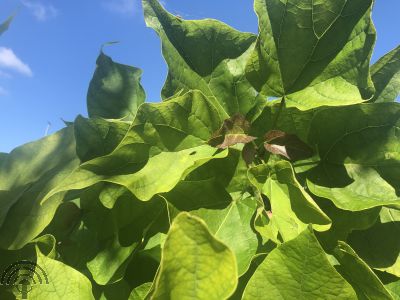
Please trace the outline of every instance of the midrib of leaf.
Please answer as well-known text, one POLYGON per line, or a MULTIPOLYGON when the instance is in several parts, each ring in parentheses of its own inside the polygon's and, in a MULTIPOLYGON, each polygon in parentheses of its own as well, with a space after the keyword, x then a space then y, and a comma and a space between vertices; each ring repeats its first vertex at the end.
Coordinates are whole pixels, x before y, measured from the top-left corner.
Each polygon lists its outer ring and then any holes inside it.
MULTIPOLYGON (((283 77, 282 73, 281 68, 279 57, 279 52, 278 52, 280 48, 280 40, 282 35, 282 31, 285 20, 287 13, 287 8, 289 0, 287 0, 285 3, 284 11, 280 24, 280 31, 278 36, 278 40, 277 47, 276 47, 278 59, 277 61, 279 68, 280 75, 282 84, 283 92, 284 90, 283 96, 286 95, 286 90, 285 85, 283 81, 283 77)), ((266 6, 268 6, 267 3, 266 6)), ((270 18, 269 15, 268 18, 270 18)))
POLYGON ((217 236, 217 235, 219 231, 227 220, 232 210, 234 205, 236 205, 236 200, 232 200, 232 203, 231 201, 230 207, 227 213, 219 226, 214 235, 217 236))
MULTIPOLYGON (((311 0, 311 16, 313 27, 312 27, 316 40, 315 44, 312 49, 309 57, 303 66, 298 75, 291 85, 291 87, 295 86, 307 66, 311 61, 314 55, 316 48, 317 48, 320 41, 324 36, 332 27, 342 15, 343 12, 348 3, 348 0, 345 0, 340 12, 335 18, 333 21, 321 35, 320 37, 316 34, 315 30, 314 15, 314 0, 311 0)), ((322 81, 312 84, 311 84, 307 87, 311 87, 318 84, 322 82, 322 81)), ((326 81, 332 78, 333 77, 325 79, 324 81, 326 81)), ((286 9, 287 5, 287 3, 285 7, 286 9)))

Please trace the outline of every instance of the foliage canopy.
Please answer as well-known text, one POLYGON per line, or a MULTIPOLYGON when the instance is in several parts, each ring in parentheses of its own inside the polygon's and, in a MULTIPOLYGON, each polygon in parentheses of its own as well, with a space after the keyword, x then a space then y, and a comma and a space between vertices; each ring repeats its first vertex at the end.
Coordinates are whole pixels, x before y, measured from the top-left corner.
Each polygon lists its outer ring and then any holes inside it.
MULTIPOLYGON (((370 60, 376 36, 371 18, 372 0, 255 0, 255 11, 259 19, 259 34, 240 32, 217 20, 184 20, 167 12, 157 0, 142 0, 146 24, 155 30, 162 42, 162 51, 169 69, 160 103, 146 103, 140 69, 117 63, 101 51, 87 97, 89 119, 80 115, 59 132, 16 148, 10 153, 0 153, 0 271, 19 260, 34 260, 48 275, 49 284, 31 284, 30 299, 286 299, 400 299, 400 104, 396 102, 400 89, 400 47, 396 48, 370 67, 370 60)), ((15 299, 19 291, 1 279, 0 299, 15 299)), ((11 18, 0 26, 0 35, 8 28, 11 18)))

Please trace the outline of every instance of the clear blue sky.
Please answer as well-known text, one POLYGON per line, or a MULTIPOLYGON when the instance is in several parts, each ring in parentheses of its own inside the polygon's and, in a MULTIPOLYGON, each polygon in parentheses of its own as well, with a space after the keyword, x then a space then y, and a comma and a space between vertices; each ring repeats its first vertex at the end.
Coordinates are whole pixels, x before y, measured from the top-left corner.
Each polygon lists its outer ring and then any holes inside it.
MULTIPOLYGON (((40 138, 44 135, 48 121, 52 124, 50 132, 54 132, 63 126, 61 119, 72 120, 79 114, 86 115, 86 96, 87 88, 95 67, 95 61, 102 43, 117 40, 121 43, 106 48, 106 52, 116 61, 144 69, 143 82, 149 101, 159 101, 160 90, 166 75, 166 67, 161 55, 160 43, 156 35, 152 30, 145 27, 139 0, 1 0, 0 5, 0 16, 2 21, 18 7, 19 11, 9 30, 0 37, 0 57, 5 56, 14 63, 9 67, 0 67, 0 152, 8 152, 18 145, 40 138)), ((185 18, 194 19, 209 17, 221 20, 242 31, 257 32, 257 20, 252 8, 252 0, 163 0, 168 10, 185 18)), ((373 61, 400 44, 400 27, 399 22, 400 0, 376 0, 373 17, 378 33, 378 38, 373 61)))

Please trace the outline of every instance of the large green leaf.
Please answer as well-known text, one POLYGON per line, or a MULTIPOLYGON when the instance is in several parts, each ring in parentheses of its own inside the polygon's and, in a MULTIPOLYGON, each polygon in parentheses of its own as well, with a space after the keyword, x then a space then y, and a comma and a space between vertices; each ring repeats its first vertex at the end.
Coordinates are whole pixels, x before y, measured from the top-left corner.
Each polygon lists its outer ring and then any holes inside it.
POLYGON ((163 195, 174 207, 180 211, 189 211, 191 215, 197 216, 203 219, 209 227, 210 232, 227 245, 235 254, 238 267, 238 272, 240 276, 247 270, 258 248, 258 242, 257 237, 251 226, 251 222, 256 210, 257 204, 255 199, 248 195, 232 194, 233 198, 226 192, 224 188, 219 182, 212 178, 212 179, 197 181, 183 181, 179 184, 169 193, 163 195))
POLYGON ((244 75, 246 62, 254 46, 254 42, 256 38, 254 34, 240 32, 219 21, 209 19, 194 21, 185 21, 166 12, 157 0, 143 0, 146 24, 157 32, 162 41, 163 54, 169 67, 169 73, 162 94, 164 98, 170 97, 180 91, 200 90, 213 102, 225 118, 238 112, 245 114, 258 103, 257 93, 247 81, 244 75))
POLYGON ((72 190, 80 190, 101 182, 108 182, 126 187, 129 191, 139 199, 143 201, 147 201, 157 194, 170 191, 183 178, 194 169, 212 159, 226 157, 227 151, 216 154, 214 148, 207 145, 202 146, 196 147, 176 152, 163 152, 150 158, 147 164, 139 171, 133 174, 113 175, 100 175, 82 167, 78 169, 68 176, 59 186, 48 193, 42 201, 45 204, 49 198, 61 192, 72 190))
POLYGON ((216 299, 216 300, 228 298, 235 290, 237 283, 237 270, 235 257, 231 250, 224 244, 218 240, 211 234, 202 220, 187 213, 182 213, 174 220, 164 245, 159 273, 156 279, 154 290, 151 299, 202 299, 207 300, 216 299))
POLYGON ((283 241, 287 241, 297 237, 299 233, 305 230, 309 224, 313 224, 314 228, 319 231, 325 231, 329 229, 331 225, 331 220, 318 206, 299 183, 295 177, 293 169, 290 163, 286 161, 281 161, 270 167, 264 165, 260 165, 250 169, 249 174, 250 179, 254 185, 262 193, 268 197, 271 207, 271 212, 270 221, 268 225, 276 229, 275 232, 279 232, 283 241))
POLYGON ((47 257, 37 250, 37 264, 44 272, 44 274, 38 270, 36 271, 42 276, 43 284, 36 284, 31 286, 32 288, 28 295, 30 299, 44 300, 51 299, 58 299, 62 300, 73 299, 94 299, 92 292, 92 286, 88 278, 74 269, 59 261, 47 257), (45 275, 49 283, 46 285, 43 278, 45 275))
POLYGON ((299 236, 292 240, 283 244, 272 251, 257 269, 248 283, 244 292, 243 299, 261 299, 265 300, 272 299, 355 299, 357 298, 353 289, 330 264, 324 252, 310 228, 302 232, 299 236))
POLYGON ((147 202, 143 202, 136 199, 128 192, 119 197, 111 210, 106 208, 97 200, 103 185, 98 185, 93 188, 89 189, 82 194, 79 201, 80 211, 77 215, 79 219, 74 221, 75 224, 71 227, 64 228, 64 223, 68 222, 66 216, 69 212, 66 203, 63 208, 58 211, 56 216, 58 221, 54 220, 47 230, 57 237, 58 245, 57 249, 64 262, 82 272, 89 272, 96 283, 102 285, 108 285, 120 281, 125 276, 126 270, 134 254, 142 244, 147 236, 150 228, 157 222, 157 230, 168 231, 168 216, 165 203, 162 199, 157 199, 147 202))
POLYGON ((308 187, 313 194, 332 200, 337 207, 346 210, 357 211, 379 206, 393 204, 400 204, 400 199, 398 195, 400 188, 399 182, 400 174, 400 155, 399 151, 400 143, 398 127, 400 123, 400 103, 380 103, 378 104, 364 104, 347 107, 330 108, 317 113, 313 120, 309 137, 309 143, 315 147, 319 154, 319 161, 317 166, 312 169, 306 174, 308 187))
POLYGON ((360 257, 366 261, 370 267, 392 274, 400 278, 400 210, 395 209, 383 208, 379 218, 375 225, 368 229, 363 231, 355 231, 351 233, 348 240, 353 249, 358 253, 360 257))
MULTIPOLYGON (((155 104, 143 104, 139 110, 136 119, 129 130, 114 151, 107 155, 95 158, 84 163, 61 184, 45 198, 62 191, 83 189, 101 181, 113 183, 125 186, 142 200, 152 198, 151 190, 142 184, 150 184, 152 188, 161 192, 166 192, 173 188, 182 177, 203 164, 208 160, 212 159, 216 149, 204 144, 219 127, 222 122, 217 111, 200 92, 190 92, 166 102, 155 104), (137 181, 142 176, 147 177, 148 183, 137 181), (144 169, 140 170, 147 162, 150 155, 150 160, 144 169), (142 194, 138 196, 135 184, 142 194), (178 176, 171 175, 167 172, 172 172, 178 176), (129 181, 134 185, 129 187, 129 181), (174 152, 161 152, 163 151, 176 151, 174 152)), ((116 144, 114 139, 100 139, 99 143, 105 145, 116 144)), ((213 158, 220 158, 226 156, 226 151, 218 154, 213 158)))
POLYGON ((373 0, 255 0, 255 10, 259 19, 259 35, 256 46, 246 68, 248 79, 258 91, 268 96, 284 96, 288 106, 295 106, 301 109, 307 109, 323 105, 342 105, 358 103, 366 100, 372 97, 374 89, 369 74, 369 62, 375 40, 375 30, 370 17, 373 0))
POLYGON ((17 249, 22 247, 40 233, 51 221, 58 206, 63 199, 64 195, 60 194, 53 197, 43 205, 40 204, 44 196, 61 182, 77 167, 79 162, 75 153, 75 141, 72 127, 63 130, 37 141, 18 147, 0 161, 0 248, 17 249))
POLYGON ((145 93, 140 83, 142 71, 137 68, 113 62, 113 60, 101 51, 96 63, 97 65, 95 72, 89 86, 87 101, 88 113, 90 117, 102 117, 108 119, 119 119, 123 118, 129 120, 133 119, 139 106, 145 101, 145 93))
MULTIPOLYGON (((95 161, 90 162, 90 164, 101 165, 109 172, 120 172, 128 166, 129 172, 132 172, 132 165, 135 165, 146 162, 149 156, 152 156, 163 151, 178 151, 198 146, 203 145, 221 125, 222 121, 217 110, 200 91, 191 91, 187 93, 169 100, 168 102, 143 104, 139 109, 136 117, 131 127, 113 152, 95 161)), ((107 139, 103 144, 109 148, 111 140, 107 139)))
POLYGON ((388 53, 376 62, 371 68, 372 79, 376 88, 376 92, 372 101, 377 102, 391 102, 395 100, 399 96, 400 90, 400 46, 399 46, 388 53))
MULTIPOLYGON (((147 143, 154 145, 165 151, 167 150, 172 151, 176 149, 184 149, 204 144, 221 125, 223 120, 214 105, 199 91, 191 91, 183 95, 173 98, 166 102, 154 104, 143 104, 139 110, 132 129, 134 132, 136 127, 141 126, 150 127, 146 130, 152 134, 146 140, 147 143), (158 146, 158 144, 163 144, 164 146, 158 146)), ((126 140, 130 139, 129 132, 126 140)))
POLYGON ((353 287, 357 294, 358 299, 362 300, 375 299, 389 300, 392 299, 391 295, 386 289, 383 284, 366 263, 360 259, 350 246, 343 242, 340 242, 338 246, 334 251, 334 255, 340 264, 336 268, 340 273, 353 287))
POLYGON ((111 210, 101 207, 96 198, 89 194, 92 199, 88 199, 82 208, 85 212, 83 220, 86 227, 94 235, 97 242, 94 257, 87 257, 86 264, 94 279, 99 285, 104 285, 119 281, 124 277, 125 271, 133 253, 142 243, 148 229, 158 217, 166 212, 165 203, 159 199, 144 203, 134 198, 127 192, 123 197, 119 198, 116 204, 111 210))

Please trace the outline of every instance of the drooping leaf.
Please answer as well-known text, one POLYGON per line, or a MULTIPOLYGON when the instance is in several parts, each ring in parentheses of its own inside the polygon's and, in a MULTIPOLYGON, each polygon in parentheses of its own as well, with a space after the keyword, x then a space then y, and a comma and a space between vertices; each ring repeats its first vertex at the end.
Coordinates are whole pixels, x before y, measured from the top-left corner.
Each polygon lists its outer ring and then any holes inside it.
MULTIPOLYGON (((148 230, 159 217, 164 217, 166 213, 165 203, 159 199, 143 203, 127 194, 118 200, 112 210, 103 209, 94 204, 88 204, 92 207, 91 214, 87 213, 84 219, 85 225, 92 229, 96 236, 98 243, 95 256, 88 259, 86 265, 97 284, 104 285, 120 281, 124 276, 133 254, 141 245, 146 237, 148 230), (113 224, 113 228, 106 228, 109 224, 113 224)), ((89 208, 83 207, 87 210, 89 208)))
POLYGON ((245 64, 253 48, 256 38, 254 34, 240 32, 219 21, 209 19, 194 21, 187 21, 166 12, 157 0, 143 0, 146 24, 157 32, 161 39, 163 53, 169 68, 168 76, 162 94, 164 98, 168 98, 180 91, 200 90, 211 100, 221 113, 224 118, 239 112, 245 115, 248 111, 256 105, 259 100, 256 92, 247 81, 244 75, 245 64))
POLYGON ((392 299, 390 294, 383 284, 366 263, 360 259, 353 249, 344 242, 340 242, 334 252, 335 257, 341 265, 335 266, 339 272, 353 287, 357 294, 357 299, 361 300, 376 299, 388 300, 392 299))
POLYGON ((58 206, 63 199, 64 194, 58 194, 43 205, 39 204, 47 192, 54 188, 61 182, 77 167, 79 162, 75 153, 75 142, 72 128, 66 128, 54 134, 37 141, 18 147, 0 161, 0 247, 7 249, 19 249, 38 235, 51 221, 58 206))
POLYGON ((116 120, 107 120, 100 118, 93 118, 87 119, 79 115, 74 122, 74 127, 76 142, 76 148, 77 154, 82 162, 84 162, 97 157, 106 155, 112 152, 120 143, 129 129, 129 123, 116 120))
POLYGON ((357 299, 355 292, 351 287, 330 264, 323 250, 314 235, 311 229, 306 228, 299 236, 292 240, 281 245, 270 253, 257 269, 248 283, 244 292, 243 299, 261 299, 265 300, 280 299, 357 299))
POLYGON ((318 206, 299 183, 296 178, 292 167, 289 162, 283 161, 276 163, 272 168, 265 165, 259 165, 249 170, 249 177, 254 186, 260 190, 260 192, 267 196, 270 202, 272 212, 268 226, 275 228, 270 230, 279 232, 283 240, 286 241, 293 239, 311 223, 317 231, 325 231, 329 229, 331 225, 331 220, 318 206))
POLYGON ((242 195, 233 193, 231 197, 215 179, 198 181, 183 181, 170 192, 164 195, 165 199, 181 211, 188 211, 192 215, 200 217, 208 225, 210 232, 223 242, 234 252, 238 266, 238 272, 240 276, 247 270, 253 258, 257 251, 258 245, 257 237, 251 226, 251 221, 255 213, 257 205, 256 200, 249 195, 242 195))
POLYGON ((350 233, 354 230, 364 230, 374 225, 378 218, 381 208, 382 207, 375 207, 370 209, 359 211, 349 211, 340 209, 335 206, 334 203, 329 200, 317 197, 313 197, 318 205, 328 216, 332 221, 332 226, 328 231, 320 232, 316 232, 316 235, 322 246, 326 249, 330 251, 337 246, 338 241, 346 241, 350 233))
POLYGON ((399 95, 400 91, 400 46, 399 46, 388 53, 376 62, 371 68, 372 79, 374 83, 376 91, 374 96, 372 100, 374 102, 394 102, 399 95))
POLYGON ((58 250, 64 261, 78 270, 88 272, 96 283, 102 285, 108 285, 120 281, 124 276, 133 254, 141 245, 149 229, 157 219, 166 216, 165 202, 157 199, 147 202, 143 202, 136 199, 128 192, 119 198, 111 209, 105 208, 98 200, 99 192, 103 189, 100 184, 82 193, 80 200, 80 212, 79 226, 74 226, 68 230, 67 234, 56 230, 57 226, 52 226, 48 229, 55 232, 58 239, 58 250))
POLYGON ((349 243, 362 259, 367 262, 370 267, 392 274, 400 278, 400 210, 386 208, 382 208, 378 221, 370 228, 363 231, 353 231, 350 235, 348 241, 349 243))
POLYGON ((44 203, 51 197, 65 191, 72 190, 80 190, 101 182, 108 182, 126 187, 129 191, 139 199, 143 201, 147 201, 157 194, 170 191, 175 185, 189 173, 201 165, 212 159, 226 157, 227 151, 216 154, 214 148, 207 145, 202 146, 196 147, 176 152, 163 152, 149 159, 148 163, 139 171, 133 174, 113 175, 115 176, 99 175, 84 168, 78 169, 72 173, 56 188, 49 192, 42 201, 44 203))
POLYGON ((145 300, 146 296, 150 289, 152 284, 153 283, 149 282, 141 285, 132 290, 132 291, 128 299, 129 300, 145 300))
MULTIPOLYGON (((212 133, 222 125, 217 111, 200 92, 190 92, 166 102, 155 104, 143 104, 139 110, 136 118, 130 129, 114 151, 104 156, 98 157, 84 163, 57 188, 52 193, 56 193, 70 189, 77 190, 85 188, 101 181, 122 185, 129 189, 126 184, 133 181, 129 174, 137 173, 133 176, 141 176, 137 171, 141 169, 152 156, 162 155, 152 164, 147 164, 147 168, 152 165, 148 170, 149 179, 156 173, 160 178, 165 176, 168 169, 177 173, 179 177, 167 176, 159 184, 165 186, 172 182, 171 188, 180 180, 181 176, 186 175, 192 170, 204 163, 209 159, 213 159, 213 154, 217 151, 204 143, 211 137, 212 133), (203 161, 205 152, 209 153, 210 157, 203 161), (163 171, 159 168, 163 165, 167 168, 163 171), (198 164, 189 163, 189 161, 198 161, 198 164), (184 165, 189 167, 188 162, 193 168, 185 168, 184 165), (180 159, 186 155, 188 159, 180 159), (182 170, 178 165, 184 166, 182 170), (163 152, 161 151, 175 151, 173 152, 163 152)), ((226 152, 220 152, 215 158, 225 157, 226 152)), ((141 190, 148 192, 148 188, 142 185, 141 190)), ((159 192, 167 192, 163 187, 159 192)), ((152 185, 156 190, 158 185, 152 185)), ((158 181, 154 177, 153 182, 158 181)))
POLYGON ((237 269, 234 255, 230 249, 211 234, 202 220, 187 213, 182 213, 174 220, 164 245, 161 264, 159 272, 155 282, 154 291, 151 296, 152 299, 183 299, 188 298, 199 299, 227 299, 234 291, 237 284, 237 269))
POLYGON ((267 132, 265 139, 264 146, 266 150, 274 154, 277 154, 283 156, 292 161, 294 161, 308 158, 313 156, 313 152, 311 148, 297 137, 296 135, 286 133, 282 131, 276 130, 272 130, 267 132))
POLYGON ((247 173, 248 169, 246 163, 243 158, 240 150, 232 148, 230 148, 226 157, 219 159, 211 160, 198 168, 189 174, 186 179, 189 181, 199 181, 213 179, 217 181, 228 193, 243 192, 249 190, 251 185, 247 177, 247 173))
POLYGON ((142 71, 138 68, 116 63, 108 56, 101 51, 96 63, 97 64, 95 72, 89 86, 87 100, 88 113, 90 117, 101 117, 107 119, 119 119, 132 120, 136 114, 138 108, 145 100, 145 93, 140 83, 142 71))
POLYGON ((220 129, 213 133, 213 135, 208 143, 213 146, 221 149, 225 149, 238 144, 247 144, 255 140, 256 138, 247 134, 250 128, 250 123, 246 120, 244 116, 240 114, 236 114, 231 117, 225 120, 224 121, 220 129))
POLYGON ((400 298, 400 279, 397 280, 386 284, 385 285, 386 289, 390 292, 394 300, 399 300, 400 298))
POLYGON ((217 148, 224 149, 228 148, 237 144, 246 144, 250 143, 256 139, 256 137, 249 136, 244 134, 228 134, 227 136, 226 134, 222 143, 216 146, 217 148))
POLYGON ((48 280, 48 284, 37 284, 33 285, 31 290, 29 293, 29 298, 41 300, 50 299, 58 299, 62 300, 73 299, 94 299, 92 292, 92 286, 88 278, 79 272, 59 261, 47 257, 37 250, 37 263, 44 271, 48 280))
POLYGON ((309 137, 309 144, 314 146, 319 155, 319 163, 306 174, 308 187, 313 194, 329 199, 338 207, 345 210, 358 211, 384 205, 399 204, 400 200, 398 194, 400 190, 399 180, 400 176, 400 156, 398 151, 400 144, 398 129, 400 118, 400 103, 380 103, 378 104, 366 104, 343 107, 331 108, 318 112, 313 120, 309 137))
POLYGON ((320 0, 316 1, 308 0, 299 1, 295 0, 255 0, 255 10, 259 19, 259 35, 255 48, 246 68, 247 78, 257 90, 268 96, 285 97, 288 106, 293 106, 303 109, 307 109, 324 105, 342 105, 358 103, 366 100, 372 97, 374 89, 369 73, 369 63, 375 39, 375 30, 370 16, 371 12, 372 0, 320 0))
MULTIPOLYGON (((178 151, 202 145, 211 137, 212 133, 220 127, 222 122, 216 109, 204 96, 200 91, 192 91, 172 99, 167 102, 143 104, 139 109, 135 120, 123 139, 112 152, 104 156, 92 160, 85 163, 85 165, 96 169, 96 173, 105 174, 120 174, 133 173, 140 169, 146 162, 148 158, 165 151, 178 151)), ((107 144, 112 141, 107 140, 107 144)))
MULTIPOLYGON (((145 141, 153 145, 164 144, 164 146, 159 149, 173 151, 179 149, 189 148, 204 144, 211 136, 222 124, 222 119, 219 113, 213 104, 199 91, 191 91, 175 98, 172 98, 165 102, 154 104, 149 103, 142 106, 139 110, 136 118, 134 122, 134 126, 131 131, 135 132, 136 126, 149 126, 148 130, 150 135, 145 141)), ((128 141, 130 139, 129 132, 127 138, 128 141)))

